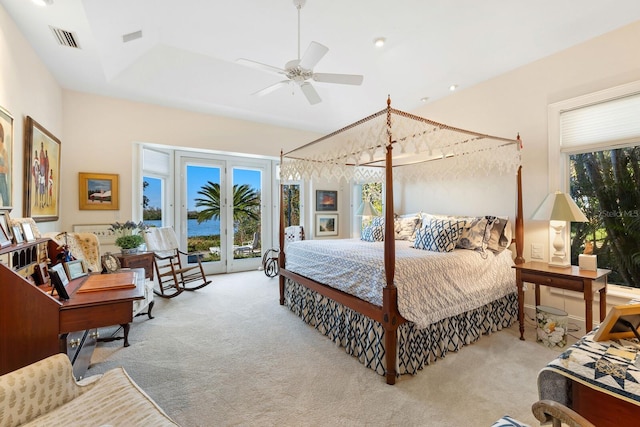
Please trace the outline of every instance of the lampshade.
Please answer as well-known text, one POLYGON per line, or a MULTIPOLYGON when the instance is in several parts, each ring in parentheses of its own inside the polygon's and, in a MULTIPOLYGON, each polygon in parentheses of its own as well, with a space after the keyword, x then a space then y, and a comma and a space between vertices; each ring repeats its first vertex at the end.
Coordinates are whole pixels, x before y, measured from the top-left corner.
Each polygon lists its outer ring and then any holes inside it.
POLYGON ((588 222, 587 218, 573 200, 568 194, 557 191, 557 192, 549 194, 535 212, 531 218, 535 220, 552 220, 576 222, 588 222))
POLYGON ((379 215, 377 211, 371 202, 365 202, 363 201, 357 210, 356 213, 357 216, 377 216, 379 215))

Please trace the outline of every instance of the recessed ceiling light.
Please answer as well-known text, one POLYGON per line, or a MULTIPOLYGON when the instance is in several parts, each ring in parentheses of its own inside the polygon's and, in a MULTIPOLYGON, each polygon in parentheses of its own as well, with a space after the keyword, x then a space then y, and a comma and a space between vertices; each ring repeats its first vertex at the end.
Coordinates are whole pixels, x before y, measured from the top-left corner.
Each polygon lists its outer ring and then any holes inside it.
POLYGON ((53 4, 53 0, 32 0, 32 2, 38 6, 43 7, 48 6, 53 4))
POLYGON ((386 41, 386 39, 382 37, 377 37, 379 38, 374 39, 374 45, 377 47, 383 47, 386 41))
POLYGON ((419 100, 422 102, 427 102, 429 98, 430 97, 423 97, 419 100))
POLYGON ((449 88, 450 91, 455 91, 458 87, 458 85, 454 85, 456 84, 452 85, 449 88))

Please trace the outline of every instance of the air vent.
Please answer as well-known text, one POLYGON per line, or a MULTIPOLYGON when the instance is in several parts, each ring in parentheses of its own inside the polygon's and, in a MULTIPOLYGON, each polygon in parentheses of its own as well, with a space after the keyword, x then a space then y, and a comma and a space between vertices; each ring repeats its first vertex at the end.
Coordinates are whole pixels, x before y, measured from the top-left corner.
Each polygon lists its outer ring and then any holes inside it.
POLYGON ((56 39, 60 45, 75 48, 80 48, 75 35, 71 32, 57 28, 51 27, 50 27, 56 39))
POLYGON ((142 37, 142 32, 141 30, 126 34, 122 36, 123 42, 124 43, 132 41, 138 39, 142 37))

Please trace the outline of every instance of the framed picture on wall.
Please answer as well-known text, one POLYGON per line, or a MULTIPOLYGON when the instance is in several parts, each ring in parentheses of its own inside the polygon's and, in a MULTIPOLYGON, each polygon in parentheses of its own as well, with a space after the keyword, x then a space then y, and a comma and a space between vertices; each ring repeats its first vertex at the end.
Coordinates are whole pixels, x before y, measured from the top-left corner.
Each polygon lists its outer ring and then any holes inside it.
POLYGON ((8 111, 0 107, 0 207, 7 208, 12 208, 12 189, 13 175, 12 164, 13 142, 13 118, 8 111))
POLYGON ((338 236, 338 214, 316 214, 316 223, 315 236, 338 236))
POLYGON ((79 172, 79 210, 119 210, 119 175, 115 174, 93 173, 79 172))
POLYGON ((25 150, 24 213, 25 217, 31 217, 37 222, 58 220, 59 213, 60 169, 61 141, 29 116, 27 115, 24 142, 25 150))
POLYGON ((316 190, 316 211, 337 211, 337 191, 329 190, 316 190))

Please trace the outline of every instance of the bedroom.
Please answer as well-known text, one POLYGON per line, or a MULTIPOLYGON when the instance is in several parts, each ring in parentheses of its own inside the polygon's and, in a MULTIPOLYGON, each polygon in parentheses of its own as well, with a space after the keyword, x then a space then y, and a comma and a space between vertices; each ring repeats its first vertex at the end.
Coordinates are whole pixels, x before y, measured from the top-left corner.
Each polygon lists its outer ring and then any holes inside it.
MULTIPOLYGON (((0 13, 2 44, 0 54, 5 60, 0 65, 1 105, 11 111, 17 122, 26 114, 35 117, 63 141, 65 153, 63 180, 62 208, 59 222, 41 224, 44 231, 69 229, 75 223, 109 223, 119 219, 125 221, 133 210, 133 186, 123 186, 121 194, 121 218, 116 218, 113 212, 85 212, 77 209, 77 173, 86 170, 119 173, 123 182, 131 182, 134 176, 131 140, 172 146, 178 140, 183 147, 206 148, 200 136, 209 135, 216 140, 216 150, 232 152, 244 151, 248 154, 274 156, 284 146, 291 148, 316 137, 318 133, 248 122, 62 89, 45 67, 4 9, 0 13), (260 144, 255 143, 255 135, 260 135, 260 144)), ((550 104, 640 80, 640 60, 632 53, 640 38, 640 23, 636 22, 457 93, 420 108, 417 113, 435 120, 498 135, 513 136, 519 132, 525 143, 524 163, 525 218, 530 216, 549 189, 547 108, 550 104)), ((526 221, 525 258, 530 260, 530 243, 540 242, 547 247, 547 228, 536 221, 526 221)), ((545 291, 542 298, 551 305, 564 306, 577 319, 581 319, 583 308, 580 300, 573 297, 563 298, 545 291)), ((22 205, 21 180, 13 188, 16 210, 11 214, 18 215, 22 205)), ((22 127, 16 125, 14 153, 22 153, 22 127)), ((22 176, 22 163, 19 155, 14 155, 14 168, 17 176, 22 176)), ((357 113, 363 115, 382 109, 385 98, 369 110, 357 113)), ((532 306, 533 294, 527 292, 527 305, 532 306)))

